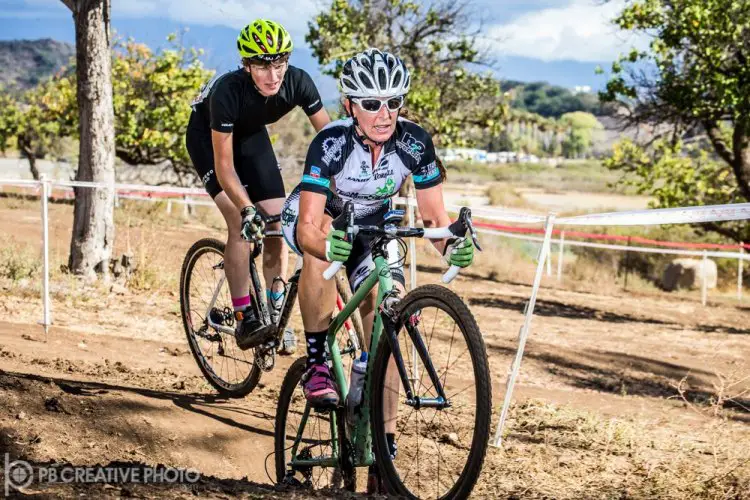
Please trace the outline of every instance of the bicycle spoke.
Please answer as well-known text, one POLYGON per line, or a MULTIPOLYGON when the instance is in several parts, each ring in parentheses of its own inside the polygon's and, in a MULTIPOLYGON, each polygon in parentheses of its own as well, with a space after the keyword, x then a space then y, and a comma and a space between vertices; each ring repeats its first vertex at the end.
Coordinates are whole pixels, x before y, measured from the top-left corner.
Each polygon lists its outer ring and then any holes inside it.
MULTIPOLYGON (((450 357, 452 350, 453 344, 455 337, 455 329, 457 325, 454 322, 454 325, 451 337, 451 342, 449 348, 448 357, 446 363, 447 367, 450 363, 450 357)), ((443 379, 441 382, 443 386, 444 388, 445 386, 445 379, 447 376, 447 369, 444 374, 443 379)))
MULTIPOLYGON (((441 451, 440 450, 441 447, 436 442, 436 449, 438 453, 438 455, 442 461, 448 464, 448 463, 443 456, 441 451)), ((446 485, 448 490, 453 486, 450 485, 446 485)), ((438 474, 438 483, 440 483, 439 476, 439 471, 438 474)), ((438 462, 438 472, 439 470, 439 466, 440 462, 438 462)), ((450 471, 450 467, 448 467, 449 472, 450 471)))

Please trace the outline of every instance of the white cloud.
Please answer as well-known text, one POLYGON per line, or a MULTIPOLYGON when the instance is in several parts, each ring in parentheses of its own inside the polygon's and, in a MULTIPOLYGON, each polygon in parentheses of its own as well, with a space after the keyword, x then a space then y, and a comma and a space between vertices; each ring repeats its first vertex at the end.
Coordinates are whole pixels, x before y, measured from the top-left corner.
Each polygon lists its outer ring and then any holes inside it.
POLYGON ((626 0, 614 0, 603 4, 597 0, 571 0, 564 6, 544 9, 524 14, 504 24, 491 27, 488 31, 488 36, 495 41, 490 43, 490 50, 498 56, 521 56, 549 61, 558 60, 572 60, 589 62, 608 61, 613 60, 619 53, 627 51, 631 46, 643 47, 646 40, 618 31, 611 21, 624 7, 626 0))
POLYGON ((307 23, 319 9, 316 0, 287 0, 267 2, 260 2, 256 0, 119 0, 113 3, 113 14, 134 18, 147 17, 163 17, 171 20, 188 24, 219 25, 240 29, 256 18, 265 18, 275 20, 285 26, 300 45, 307 30, 307 23))

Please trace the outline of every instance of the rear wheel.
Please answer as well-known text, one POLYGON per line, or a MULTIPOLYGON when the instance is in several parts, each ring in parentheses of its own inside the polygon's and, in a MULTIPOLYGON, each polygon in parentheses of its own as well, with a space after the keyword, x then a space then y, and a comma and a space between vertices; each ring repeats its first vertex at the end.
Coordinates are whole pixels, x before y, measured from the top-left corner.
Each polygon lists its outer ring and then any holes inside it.
POLYGON ((182 320, 191 352, 206 380, 222 395, 226 397, 238 398, 248 395, 256 386, 262 373, 254 361, 251 351, 243 351, 237 346, 234 335, 208 325, 208 318, 215 324, 234 330, 235 322, 229 288, 225 278, 223 262, 225 243, 212 238, 206 238, 198 241, 189 249, 183 263, 180 282, 180 300, 182 320))
POLYGON ((385 378, 390 365, 396 370, 390 345, 385 335, 381 339, 373 366, 372 415, 373 439, 377 464, 382 478, 390 493, 410 498, 465 498, 469 496, 478 478, 484 460, 490 432, 491 392, 488 363, 481 333, 469 309, 455 293, 442 286, 428 285, 413 290, 398 305, 397 329, 399 345, 415 398, 434 398, 439 396, 425 368, 431 361, 450 406, 440 409, 407 404, 400 381, 394 386, 388 386, 385 378), (391 458, 386 435, 389 431, 394 433, 397 450, 395 459, 391 458), (425 350, 415 356, 420 351, 418 338, 422 339, 425 350))

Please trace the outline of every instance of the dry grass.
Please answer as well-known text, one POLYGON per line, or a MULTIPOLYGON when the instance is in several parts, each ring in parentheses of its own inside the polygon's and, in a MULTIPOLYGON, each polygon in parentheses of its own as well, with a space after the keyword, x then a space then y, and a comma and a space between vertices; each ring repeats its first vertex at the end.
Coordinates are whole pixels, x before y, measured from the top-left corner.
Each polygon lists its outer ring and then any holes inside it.
POLYGON ((471 181, 475 183, 493 181, 497 181, 525 188, 541 188, 551 192, 563 192, 574 191, 603 193, 624 192, 626 187, 615 185, 621 174, 607 169, 600 162, 593 160, 567 162, 560 167, 553 167, 542 164, 486 164, 467 162, 455 162, 447 165, 448 175, 451 182, 471 181))
MULTIPOLYGON (((564 257, 561 281, 557 282, 557 274, 559 253, 553 244, 551 255, 551 276, 546 275, 546 263, 543 286, 553 286, 578 291, 593 291, 607 295, 618 295, 625 287, 625 277, 618 264, 623 254, 612 252, 599 254, 591 256, 586 253, 576 255, 567 251, 564 257)), ((480 241, 484 251, 477 254, 476 263, 473 267, 477 273, 493 281, 532 284, 534 276, 539 246, 538 242, 510 239, 480 233, 480 241)), ((633 272, 628 273, 627 290, 659 293, 659 289, 650 281, 633 272)))
POLYGON ((489 199, 490 205, 495 206, 519 208, 525 208, 529 207, 529 203, 521 196, 516 191, 512 186, 501 183, 491 184, 487 189, 486 194, 489 199))
POLYGON ((0 248, 0 278, 4 278, 9 280, 14 283, 24 280, 28 280, 36 278, 41 270, 41 262, 39 249, 27 244, 18 243, 13 237, 7 244, 0 248))
POLYGON ((482 483, 478 496, 498 498, 551 498, 568 499, 593 498, 747 498, 750 493, 750 452, 744 444, 736 441, 737 434, 716 426, 706 425, 710 443, 705 443, 706 433, 696 436, 665 433, 660 422, 603 417, 597 414, 567 406, 558 406, 535 399, 512 407, 503 449, 490 449, 483 474, 491 479, 482 483))

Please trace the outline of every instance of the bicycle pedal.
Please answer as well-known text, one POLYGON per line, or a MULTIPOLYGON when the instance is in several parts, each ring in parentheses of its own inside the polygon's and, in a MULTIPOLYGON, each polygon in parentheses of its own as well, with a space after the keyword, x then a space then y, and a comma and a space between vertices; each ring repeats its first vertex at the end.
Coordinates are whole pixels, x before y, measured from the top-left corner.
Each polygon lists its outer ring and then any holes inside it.
POLYGON ((278 491, 283 491, 293 489, 298 489, 303 487, 303 483, 293 475, 295 472, 289 472, 282 480, 281 482, 276 485, 278 491))
POLYGON ((337 410, 338 406, 339 405, 331 404, 325 404, 321 405, 317 405, 312 407, 313 411, 320 414, 329 413, 337 410))

